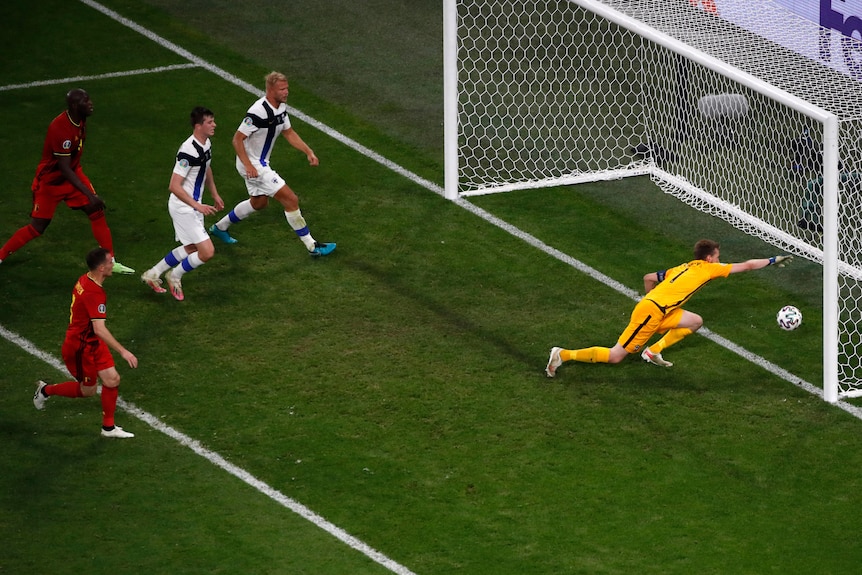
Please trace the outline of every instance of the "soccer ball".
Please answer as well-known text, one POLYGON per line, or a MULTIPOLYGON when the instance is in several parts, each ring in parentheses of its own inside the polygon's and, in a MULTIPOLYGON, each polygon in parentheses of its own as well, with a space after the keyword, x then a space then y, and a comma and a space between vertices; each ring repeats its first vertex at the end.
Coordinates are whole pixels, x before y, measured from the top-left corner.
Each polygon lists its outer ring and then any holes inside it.
POLYGON ((777 324, 783 329, 789 331, 796 329, 802 324, 802 314, 796 307, 787 305, 781 308, 777 314, 777 324))

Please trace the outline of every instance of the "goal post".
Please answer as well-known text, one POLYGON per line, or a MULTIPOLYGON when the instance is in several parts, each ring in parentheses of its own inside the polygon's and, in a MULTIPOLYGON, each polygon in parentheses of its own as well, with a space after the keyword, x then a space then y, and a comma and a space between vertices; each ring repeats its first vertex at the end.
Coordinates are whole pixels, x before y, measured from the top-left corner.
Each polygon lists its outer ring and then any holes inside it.
MULTIPOLYGON (((444 80, 445 196, 453 198, 647 175, 665 192, 699 210, 720 217, 749 234, 823 265, 823 398, 829 402, 862 394, 862 83, 837 65, 827 65, 796 49, 797 36, 820 38, 832 38, 815 24, 793 16, 768 0, 444 0, 444 80), (720 13, 751 9, 775 30, 748 30, 720 13)), ((844 55, 862 53, 857 41, 844 37, 836 40, 844 55)))
MULTIPOLYGON (((858 317, 860 301, 850 299, 845 302, 840 300, 839 273, 839 236, 838 232, 839 218, 839 131, 837 117, 831 116, 824 120, 823 172, 824 176, 823 205, 823 313, 823 398, 832 404, 839 400, 839 381, 842 376, 839 352, 839 330, 842 329, 839 320, 839 304, 851 315, 858 317)), ((845 374, 846 386, 843 393, 848 396, 857 396, 862 388, 862 384, 851 364, 845 361, 844 365, 850 367, 845 374)), ((857 348, 844 354, 858 366, 861 350, 857 348)), ((843 277, 849 282, 859 284, 859 278, 845 273, 843 277)), ((849 339, 853 337, 851 327, 849 339)))

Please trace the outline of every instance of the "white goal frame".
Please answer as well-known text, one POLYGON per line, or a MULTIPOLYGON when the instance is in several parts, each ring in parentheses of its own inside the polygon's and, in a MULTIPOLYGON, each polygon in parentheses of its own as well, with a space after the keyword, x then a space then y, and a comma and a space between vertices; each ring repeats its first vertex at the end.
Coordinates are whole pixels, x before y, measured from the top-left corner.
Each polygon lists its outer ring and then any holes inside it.
MULTIPOLYGON (((823 264, 823 399, 833 403, 839 400, 839 275, 862 280, 862 270, 839 260, 839 116, 664 33, 597 0, 567 0, 645 39, 768 98, 794 110, 822 126, 823 197, 822 214, 823 237, 822 250, 772 226, 738 207, 678 177, 654 161, 633 162, 625 168, 557 176, 523 181, 503 181, 470 189, 461 189, 460 174, 462 158, 458 143, 461 136, 459 76, 459 5, 470 0, 444 0, 444 123, 445 197, 452 199, 481 194, 622 178, 647 174, 655 180, 683 190, 714 209, 732 214, 733 220, 743 222, 743 227, 762 231, 775 240, 767 240, 782 248, 823 264)), ((841 397, 862 395, 854 389, 841 397)))

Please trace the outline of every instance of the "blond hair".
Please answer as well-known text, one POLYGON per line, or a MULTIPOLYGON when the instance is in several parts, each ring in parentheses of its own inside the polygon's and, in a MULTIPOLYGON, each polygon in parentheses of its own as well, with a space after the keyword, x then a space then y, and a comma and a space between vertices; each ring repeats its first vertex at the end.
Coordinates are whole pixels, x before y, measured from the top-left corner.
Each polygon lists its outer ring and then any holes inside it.
POLYGON ((286 76, 279 72, 273 71, 265 76, 265 80, 267 88, 272 87, 279 82, 286 82, 288 81, 286 76))

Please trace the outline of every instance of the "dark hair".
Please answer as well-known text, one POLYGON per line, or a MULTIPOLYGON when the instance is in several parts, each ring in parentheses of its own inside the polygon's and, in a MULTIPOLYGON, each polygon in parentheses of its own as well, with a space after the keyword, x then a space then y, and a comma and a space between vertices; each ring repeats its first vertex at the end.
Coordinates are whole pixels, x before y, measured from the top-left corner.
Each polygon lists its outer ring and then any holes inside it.
POLYGON ((197 106, 192 109, 190 116, 191 125, 193 126, 198 125, 203 123, 206 117, 213 117, 214 113, 209 109, 201 106, 197 106))
POLYGON ((704 260, 710 255, 714 253, 720 247, 719 243, 708 239, 701 239, 694 245, 694 253, 695 259, 704 260))
POLYGON ((88 93, 84 89, 78 88, 74 88, 76 89, 69 90, 66 95, 66 100, 67 108, 71 109, 77 106, 77 105, 88 97, 88 93))
POLYGON ((111 256, 111 252, 105 248, 100 247, 92 250, 86 255, 86 262, 89 270, 92 271, 96 270, 99 266, 105 263, 111 256))

